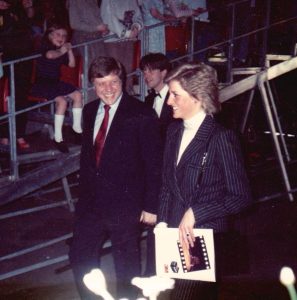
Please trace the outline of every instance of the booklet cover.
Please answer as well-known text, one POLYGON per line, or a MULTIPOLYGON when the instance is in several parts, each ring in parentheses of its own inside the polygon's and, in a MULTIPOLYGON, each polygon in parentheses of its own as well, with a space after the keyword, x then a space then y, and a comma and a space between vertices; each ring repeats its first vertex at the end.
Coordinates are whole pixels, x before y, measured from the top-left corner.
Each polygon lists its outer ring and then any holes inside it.
POLYGON ((194 246, 187 249, 179 242, 178 229, 174 228, 160 227, 159 226, 154 229, 156 245, 156 270, 157 276, 175 278, 216 282, 215 273, 215 255, 214 250, 213 229, 194 229, 195 241, 194 246))

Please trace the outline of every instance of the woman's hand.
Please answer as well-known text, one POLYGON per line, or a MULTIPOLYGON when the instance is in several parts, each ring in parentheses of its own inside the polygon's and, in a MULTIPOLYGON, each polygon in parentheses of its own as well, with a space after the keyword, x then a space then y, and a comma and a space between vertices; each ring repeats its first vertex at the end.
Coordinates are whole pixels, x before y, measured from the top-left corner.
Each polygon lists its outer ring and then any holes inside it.
POLYGON ((185 245, 188 250, 190 246, 193 247, 194 245, 195 238, 193 230, 195 223, 195 217, 192 208, 189 208, 185 213, 180 223, 179 228, 179 240, 181 244, 185 245))

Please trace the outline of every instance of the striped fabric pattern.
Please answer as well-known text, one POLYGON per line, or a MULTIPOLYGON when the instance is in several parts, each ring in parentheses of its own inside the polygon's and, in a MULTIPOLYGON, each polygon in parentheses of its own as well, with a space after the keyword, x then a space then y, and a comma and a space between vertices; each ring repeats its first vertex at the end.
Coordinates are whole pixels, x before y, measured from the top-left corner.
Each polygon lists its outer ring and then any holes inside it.
POLYGON ((224 128, 217 124, 211 116, 206 117, 195 136, 183 154, 178 165, 175 164, 183 129, 183 123, 173 123, 168 130, 164 156, 163 177, 163 186, 160 194, 159 221, 167 222, 169 227, 178 227, 185 211, 190 207, 192 208, 194 213, 196 222, 195 227, 204 228, 213 228, 215 232, 226 231, 226 217, 230 215, 238 213, 250 204, 251 198, 249 184, 244 167, 239 140, 233 131, 224 128), (203 175, 200 185, 198 185, 198 178, 201 171, 201 164, 204 153, 206 150, 206 143, 209 138, 208 154, 203 175))

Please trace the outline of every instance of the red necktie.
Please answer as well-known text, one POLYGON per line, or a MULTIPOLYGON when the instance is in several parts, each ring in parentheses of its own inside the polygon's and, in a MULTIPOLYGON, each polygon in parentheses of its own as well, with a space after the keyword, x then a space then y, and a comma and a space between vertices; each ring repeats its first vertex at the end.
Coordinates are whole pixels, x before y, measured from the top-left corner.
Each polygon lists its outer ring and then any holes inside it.
POLYGON ((96 164, 97 168, 99 165, 100 159, 102 152, 105 140, 107 128, 108 127, 109 113, 110 106, 108 105, 104 105, 105 112, 103 120, 97 135, 95 141, 96 162, 96 164))

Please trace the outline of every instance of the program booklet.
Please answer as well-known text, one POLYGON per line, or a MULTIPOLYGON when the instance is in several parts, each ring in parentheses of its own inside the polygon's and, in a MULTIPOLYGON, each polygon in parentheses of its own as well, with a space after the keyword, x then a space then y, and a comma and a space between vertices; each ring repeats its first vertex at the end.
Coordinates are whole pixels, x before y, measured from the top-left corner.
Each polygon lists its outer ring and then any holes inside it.
POLYGON ((195 241, 194 246, 188 249, 179 242, 178 228, 155 227, 154 231, 155 235, 156 270, 157 276, 183 279, 207 281, 212 282, 216 282, 215 271, 215 257, 214 248, 213 229, 194 229, 195 241))

